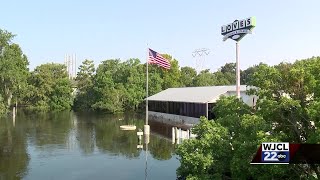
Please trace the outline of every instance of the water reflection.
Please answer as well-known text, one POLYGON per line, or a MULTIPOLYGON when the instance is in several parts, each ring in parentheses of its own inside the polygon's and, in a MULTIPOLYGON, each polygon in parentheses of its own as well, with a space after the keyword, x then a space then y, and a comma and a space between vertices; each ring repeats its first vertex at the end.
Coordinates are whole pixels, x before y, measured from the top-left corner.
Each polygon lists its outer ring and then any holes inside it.
POLYGON ((13 127, 13 122, 6 119, 2 119, 0 125, 0 180, 11 179, 20 179, 26 174, 27 170, 27 166, 29 161, 29 157, 27 152, 26 141, 24 134, 24 127, 20 126, 13 127))
POLYGON ((165 138, 170 139, 171 139, 172 144, 178 144, 182 143, 182 141, 186 139, 194 138, 197 136, 191 132, 191 130, 192 126, 184 125, 175 125, 165 124, 160 122, 154 121, 150 121, 149 125, 150 123, 151 130, 153 133, 165 138))
POLYGON ((164 136, 162 131, 153 131, 152 125, 149 145, 142 144, 142 149, 136 148, 139 143, 136 131, 122 131, 118 126, 126 124, 135 124, 137 128, 143 129, 144 122, 142 117, 138 115, 127 114, 126 116, 118 115, 119 116, 90 114, 89 113, 77 114, 70 112, 48 113, 25 113, 19 112, 16 117, 15 126, 10 118, 0 119, 0 180, 5 179, 112 179, 145 179, 147 176, 151 179, 175 179, 175 171, 179 164, 174 154, 175 145, 170 141, 170 137, 164 136))

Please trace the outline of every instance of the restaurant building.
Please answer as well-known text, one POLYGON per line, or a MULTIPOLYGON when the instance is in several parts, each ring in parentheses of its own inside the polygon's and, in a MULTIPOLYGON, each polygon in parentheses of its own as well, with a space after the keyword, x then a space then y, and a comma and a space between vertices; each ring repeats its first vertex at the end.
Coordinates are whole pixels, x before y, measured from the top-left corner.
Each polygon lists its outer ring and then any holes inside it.
MULTIPOLYGON (((149 108, 149 119, 171 124, 194 124, 198 123, 201 116, 205 116, 209 119, 213 119, 216 117, 212 111, 214 107, 217 100, 222 96, 231 96, 236 95, 236 86, 207 86, 205 87, 194 87, 172 88, 167 89, 152 96, 148 97, 149 108)), ((249 88, 245 85, 240 85, 240 95, 244 102, 251 106, 255 104, 257 97, 253 95, 247 95, 246 93, 249 88)))

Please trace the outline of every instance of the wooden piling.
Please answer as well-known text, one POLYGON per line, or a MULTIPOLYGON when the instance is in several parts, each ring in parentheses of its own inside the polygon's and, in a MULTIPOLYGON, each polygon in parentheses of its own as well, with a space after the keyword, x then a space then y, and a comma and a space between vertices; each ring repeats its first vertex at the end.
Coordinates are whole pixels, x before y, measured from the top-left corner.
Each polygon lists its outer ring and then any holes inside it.
POLYGON ((175 144, 175 127, 172 127, 172 144, 175 144))
POLYGON ((13 117, 13 124, 15 127, 15 122, 16 114, 16 110, 14 106, 13 109, 12 113, 13 117))

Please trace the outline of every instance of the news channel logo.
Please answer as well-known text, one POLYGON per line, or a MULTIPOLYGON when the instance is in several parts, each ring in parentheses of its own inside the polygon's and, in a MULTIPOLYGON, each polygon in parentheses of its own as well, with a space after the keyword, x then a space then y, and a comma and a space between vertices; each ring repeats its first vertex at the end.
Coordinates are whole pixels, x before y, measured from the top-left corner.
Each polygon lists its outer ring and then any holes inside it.
POLYGON ((261 162, 265 163, 280 164, 284 164, 282 163, 288 164, 290 159, 290 155, 289 144, 288 142, 279 142, 277 143, 271 142, 269 143, 262 143, 261 160, 261 162))

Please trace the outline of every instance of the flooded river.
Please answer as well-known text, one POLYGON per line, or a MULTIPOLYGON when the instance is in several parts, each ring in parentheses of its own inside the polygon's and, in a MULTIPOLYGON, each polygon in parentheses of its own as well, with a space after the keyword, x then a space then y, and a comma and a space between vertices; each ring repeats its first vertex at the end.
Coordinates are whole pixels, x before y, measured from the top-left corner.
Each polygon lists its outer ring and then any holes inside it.
POLYGON ((14 123, 11 117, 4 118, 0 119, 0 180, 5 179, 26 179, 35 180, 52 179, 85 180, 90 179, 95 180, 104 179, 149 179, 153 180, 162 179, 176 179, 176 170, 179 166, 178 157, 174 154, 175 146, 171 140, 171 127, 163 124, 150 122, 151 129, 150 142, 147 146, 142 142, 139 146, 139 142, 136 131, 122 131, 118 126, 126 124, 133 124, 137 126, 137 129, 143 129, 144 117, 136 115, 112 115, 88 113, 59 112, 53 113, 27 113, 19 112, 14 123))

